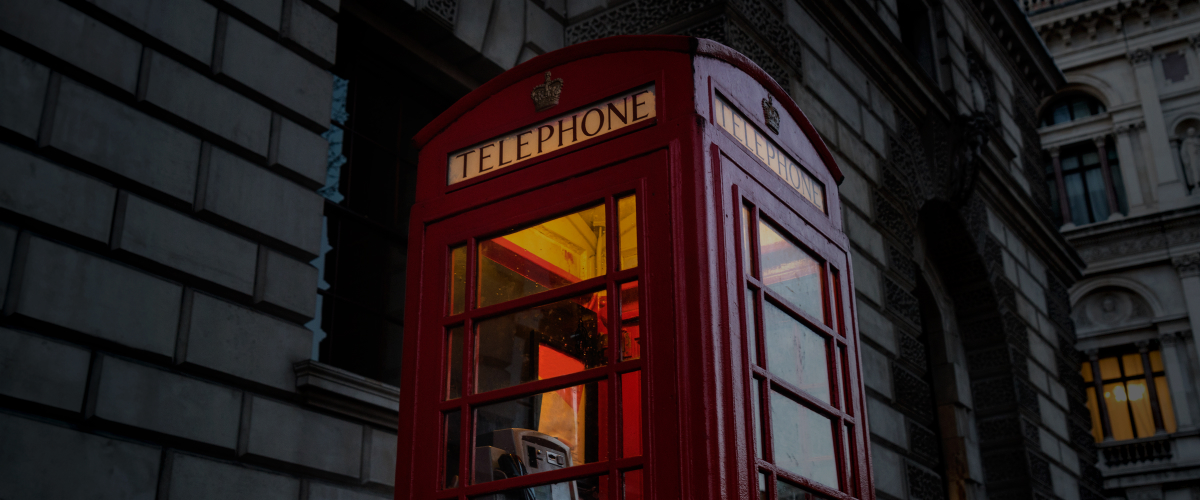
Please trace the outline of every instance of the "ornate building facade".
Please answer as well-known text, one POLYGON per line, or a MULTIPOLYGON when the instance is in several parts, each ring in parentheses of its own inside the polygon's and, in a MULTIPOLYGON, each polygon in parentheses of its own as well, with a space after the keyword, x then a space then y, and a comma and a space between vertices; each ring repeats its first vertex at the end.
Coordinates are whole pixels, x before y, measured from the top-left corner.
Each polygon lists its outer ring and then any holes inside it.
POLYGON ((1070 296, 1078 337, 1077 347, 1087 357, 1080 365, 1107 495, 1131 499, 1194 498, 1199 494, 1200 408, 1197 404, 1200 370, 1195 332, 1200 331, 1200 185, 1200 141, 1196 135, 1200 125, 1200 1, 1146 1, 1122 2, 1089 0, 1074 2, 1026 2, 1030 17, 1069 83, 1039 106, 1039 128, 1043 149, 1044 181, 1056 203, 1056 223, 1087 264, 1083 279, 1072 287, 1070 296))
POLYGON ((564 46, 601 37, 638 33, 681 34, 714 39, 747 55, 790 92, 833 151, 846 178, 840 188, 853 260, 877 495, 886 499, 1096 499, 1101 495, 1069 294, 1084 264, 1059 232, 1058 201, 1046 188, 1037 105, 1066 83, 1018 3, 1009 0, 116 0, 0 1, 0 155, 13 167, 0 169, 0 498, 244 498, 385 498, 406 475, 393 473, 404 282, 405 238, 416 164, 410 137, 461 96, 508 68, 564 46))

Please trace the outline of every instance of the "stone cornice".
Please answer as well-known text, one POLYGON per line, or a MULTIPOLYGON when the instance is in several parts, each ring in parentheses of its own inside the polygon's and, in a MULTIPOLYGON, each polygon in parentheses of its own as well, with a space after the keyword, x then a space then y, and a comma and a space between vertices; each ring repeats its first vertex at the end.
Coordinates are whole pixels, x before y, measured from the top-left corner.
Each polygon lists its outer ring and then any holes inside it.
POLYGON ((1087 226, 1064 234, 1089 265, 1120 259, 1136 259, 1139 254, 1156 261, 1170 258, 1172 250, 1185 250, 1190 247, 1200 247, 1200 206, 1193 206, 1165 212, 1130 217, 1117 221, 1087 226))
POLYGON ((1200 253, 1191 253, 1172 258, 1172 264, 1176 269, 1181 278, 1185 278, 1200 275, 1200 253))

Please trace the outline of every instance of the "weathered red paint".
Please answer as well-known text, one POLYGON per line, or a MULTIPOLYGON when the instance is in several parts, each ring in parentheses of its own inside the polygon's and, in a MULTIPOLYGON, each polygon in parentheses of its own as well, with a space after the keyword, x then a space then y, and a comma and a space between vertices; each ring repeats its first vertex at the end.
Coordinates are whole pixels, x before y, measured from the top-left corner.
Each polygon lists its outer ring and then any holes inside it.
MULTIPOLYGON (((869 452, 848 241, 842 231, 837 185, 843 177, 818 134, 787 94, 757 66, 735 51, 707 40, 669 36, 628 36, 585 43, 540 56, 501 75, 465 97, 415 136, 421 150, 416 203, 412 211, 396 485, 397 499, 465 498, 502 489, 524 487, 608 472, 607 498, 619 498, 618 470, 643 467, 644 498, 663 499, 755 498, 756 463, 749 402, 751 377, 772 375, 751 363, 744 327, 744 284, 764 285, 742 275, 741 205, 748 202, 822 261, 826 323, 808 325, 835 345, 828 372, 837 383, 830 405, 799 393, 792 398, 853 425, 848 471, 840 472, 841 491, 825 488, 799 476, 780 475, 834 498, 874 498, 869 452), (641 369, 642 455, 446 490, 440 481, 443 459, 442 412, 500 398, 557 390, 602 377, 614 383, 623 371, 641 369), (515 307, 545 303, 545 293, 558 297, 606 286, 613 301, 618 284, 635 276, 640 283, 642 359, 618 362, 614 353, 608 366, 476 395, 470 394, 471 377, 463 376, 464 397, 443 402, 447 353, 446 327, 515 307), (450 246, 485 239, 513 228, 534 223, 635 191, 638 195, 639 267, 573 283, 547 272, 562 288, 497 305, 474 309, 474 279, 466 283, 468 313, 450 316, 446 306, 450 246), (657 119, 447 187, 446 170, 449 153, 653 81, 657 89, 657 119), (807 201, 713 121, 713 92, 719 92, 753 124, 768 134, 760 102, 770 95, 781 110, 780 132, 767 136, 825 185, 828 215, 807 201), (566 82, 559 106, 536 113, 529 92, 543 81, 546 70, 566 82)), ((604 438, 612 455, 622 437, 608 430, 604 438)), ((619 318, 622 307, 595 308, 611 320, 619 318)), ((605 404, 619 405, 623 396, 609 389, 605 404)), ((520 252, 499 247, 484 251, 520 257, 520 252)), ((475 276, 476 258, 467 258, 467 276, 475 276)), ((617 227, 615 210, 608 210, 608 228, 617 227)), ((472 344, 463 345, 465 360, 474 359, 472 344)), ((470 442, 462 442, 459 456, 469 457, 470 442)), ((618 269, 611 254, 608 269, 618 269)))

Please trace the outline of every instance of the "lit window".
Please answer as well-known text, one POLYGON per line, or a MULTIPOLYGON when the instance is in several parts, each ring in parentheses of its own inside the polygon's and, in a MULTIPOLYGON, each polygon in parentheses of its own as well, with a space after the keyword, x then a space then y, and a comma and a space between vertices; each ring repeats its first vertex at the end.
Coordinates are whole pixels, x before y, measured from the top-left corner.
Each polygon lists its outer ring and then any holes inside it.
POLYGON ((1087 403, 1092 419, 1092 433, 1095 440, 1101 442, 1108 436, 1117 441, 1154 436, 1160 430, 1170 433, 1177 429, 1174 412, 1160 351, 1151 351, 1143 353, 1132 353, 1102 358, 1095 363, 1083 362, 1081 374, 1087 384, 1087 403), (1106 429, 1103 424, 1103 416, 1107 416, 1110 428, 1106 429), (1104 405, 1098 404, 1102 398, 1104 405), (1146 364, 1150 367, 1147 373, 1146 364))

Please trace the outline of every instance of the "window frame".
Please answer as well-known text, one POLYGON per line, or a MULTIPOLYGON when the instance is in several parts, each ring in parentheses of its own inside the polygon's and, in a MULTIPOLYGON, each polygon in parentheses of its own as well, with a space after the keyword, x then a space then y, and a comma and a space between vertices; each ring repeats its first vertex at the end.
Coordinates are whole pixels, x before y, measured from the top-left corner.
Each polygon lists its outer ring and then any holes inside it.
POLYGON ((855 413, 856 405, 850 359, 855 347, 847 333, 842 311, 842 271, 833 265, 833 259, 796 236, 784 221, 762 212, 763 204, 755 202, 756 195, 738 189, 735 184, 732 200, 737 214, 734 218, 734 233, 738 239, 735 255, 738 290, 737 308, 741 318, 738 333, 747 369, 743 397, 757 402, 757 411, 745 411, 751 491, 766 491, 770 498, 778 498, 777 484, 783 481, 826 498, 848 500, 858 498, 860 465, 856 456, 861 420, 855 413), (778 394, 830 421, 838 486, 834 488, 792 472, 775 463, 771 409, 772 394, 778 394), (764 311, 768 303, 826 340, 826 368, 829 379, 830 401, 826 402, 770 372, 765 348, 766 337, 764 311), (762 281, 761 248, 759 244, 760 221, 764 221, 787 240, 818 260, 821 271, 822 319, 814 317, 785 299, 762 281), (749 220, 743 220, 743 209, 749 209, 749 220), (747 304, 747 290, 754 301, 747 304), (764 477, 768 485, 759 484, 764 477), (748 261, 753 269, 745 268, 748 261))
POLYGON ((1088 360, 1082 363, 1081 372, 1086 369, 1091 371, 1091 380, 1085 382, 1095 395, 1096 407, 1088 409, 1094 419, 1101 422, 1101 438, 1097 443, 1113 442, 1120 443, 1150 438, 1161 433, 1172 433, 1166 429, 1164 412, 1163 395, 1158 393, 1156 381, 1159 377, 1163 378, 1168 389, 1166 397, 1173 410, 1174 405, 1169 390, 1171 381, 1167 377, 1165 356, 1160 346, 1138 346, 1124 345, 1091 352, 1088 360), (1126 439, 1116 439, 1116 434, 1104 395, 1103 388, 1106 384, 1120 383, 1128 395, 1127 382, 1138 382, 1147 383, 1147 395, 1150 399, 1152 416, 1155 432, 1149 436, 1138 436, 1136 420, 1132 404, 1126 403, 1125 407, 1128 414, 1129 432, 1133 437, 1126 439), (1121 376, 1111 379, 1104 379, 1101 374, 1100 362, 1109 359, 1116 359, 1121 376), (1139 375, 1127 375, 1124 358, 1129 355, 1139 355, 1143 368, 1143 373, 1139 375), (1151 354, 1158 352, 1163 365, 1162 370, 1154 371, 1151 359, 1151 354))
POLYGON ((523 215, 520 222, 494 226, 489 230, 467 230, 470 234, 429 239, 428 243, 439 247, 444 255, 437 259, 443 268, 441 296, 436 299, 438 318, 431 327, 442 332, 438 377, 438 401, 422 410, 436 413, 439 423, 437 460, 434 491, 437 499, 462 499, 517 489, 602 476, 611 492, 621 491, 629 474, 642 470, 642 488, 645 493, 647 458, 650 453, 647 356, 649 323, 646 288, 645 207, 643 182, 617 183, 585 191, 602 195, 586 195, 523 215), (474 393, 479 322, 594 292, 607 291, 608 325, 624 324, 619 305, 621 286, 633 282, 639 283, 639 326, 641 338, 641 356, 635 359, 620 361, 619 333, 610 333, 606 364, 570 374, 518 384, 481 393, 474 393), (606 457, 593 462, 521 477, 472 484, 466 478, 473 478, 476 411, 482 407, 600 381, 607 383, 605 416, 600 420, 608 429, 603 448, 606 457), (603 204, 607 228, 619 228, 618 202, 628 196, 636 196, 637 266, 620 270, 620 231, 609 230, 605 232, 606 270, 604 274, 565 286, 478 308, 479 244, 490 239, 603 204), (633 372, 640 373, 640 455, 623 458, 622 377, 633 372), (452 250, 466 245, 466 262, 463 312, 451 310, 452 250), (446 487, 447 469, 447 416, 457 411, 459 417, 458 485, 446 487), (458 398, 448 398, 451 345, 448 333, 455 328, 462 328, 463 338, 458 366, 461 370, 461 389, 458 398))

